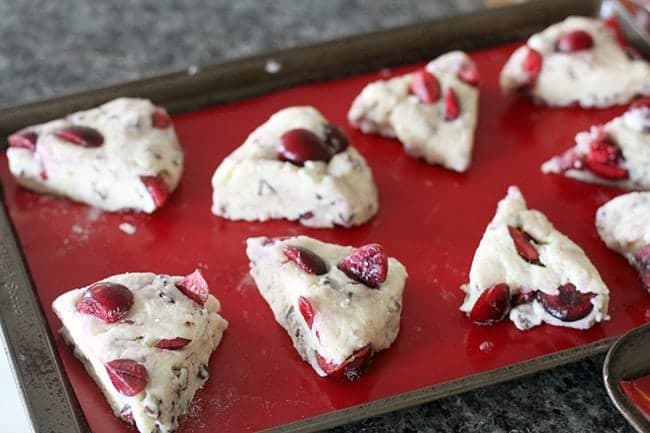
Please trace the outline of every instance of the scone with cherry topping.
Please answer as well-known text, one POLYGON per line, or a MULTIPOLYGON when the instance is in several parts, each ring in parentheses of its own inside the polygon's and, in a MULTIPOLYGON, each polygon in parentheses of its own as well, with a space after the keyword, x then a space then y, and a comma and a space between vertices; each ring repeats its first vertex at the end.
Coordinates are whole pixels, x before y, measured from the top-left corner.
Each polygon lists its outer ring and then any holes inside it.
POLYGON ((134 210, 151 213, 160 207, 179 183, 183 165, 183 153, 180 147, 170 118, 163 108, 155 106, 149 100, 132 98, 118 98, 95 108, 71 114, 62 119, 28 127, 9 136, 7 155, 10 170, 20 185, 38 192, 58 195, 108 211, 134 210))
POLYGON ((211 354, 219 344, 228 323, 219 315, 220 302, 208 292, 208 287, 199 270, 185 277, 179 277, 149 273, 128 273, 112 276, 86 287, 64 293, 53 302, 53 309, 64 325, 60 332, 103 392, 116 416, 133 425, 142 433, 167 433, 177 428, 179 417, 186 412, 196 392, 208 379, 208 362, 211 354))
POLYGON ((650 96, 634 102, 625 113, 603 125, 593 126, 590 131, 578 133, 575 138, 576 145, 561 155, 553 157, 542 165, 541 170, 546 173, 557 173, 586 182, 610 185, 629 190, 638 189, 645 190, 650 189, 650 96))
POLYGON ((398 139, 404 146, 406 152, 413 157, 421 158, 430 164, 438 164, 455 171, 462 172, 469 168, 477 121, 479 73, 475 64, 466 54, 460 51, 453 51, 436 58, 418 71, 386 80, 381 80, 368 84, 357 97, 349 110, 348 117, 351 124, 366 133, 372 133, 398 139))
POLYGON ((213 194, 212 213, 231 220, 263 221, 274 219, 298 220, 301 224, 312 227, 356 226, 365 223, 378 211, 378 195, 371 171, 364 158, 349 142, 347 137, 341 129, 330 123, 312 106, 288 107, 277 112, 251 134, 243 144, 223 160, 212 177, 213 194))
POLYGON ((394 258, 387 256, 380 244, 371 244, 356 248, 326 243, 304 236, 285 238, 250 237, 247 241, 247 254, 250 260, 251 273, 262 296, 270 306, 278 323, 287 331, 298 353, 320 376, 343 377, 353 381, 364 372, 373 354, 389 347, 398 335, 403 292, 407 276, 405 267, 394 258))
POLYGON ((608 247, 624 256, 632 266, 636 268, 642 281, 643 287, 650 292, 650 192, 632 192, 615 198, 601 206, 596 212, 596 228, 602 240, 608 247))
POLYGON ((529 38, 526 44, 515 51, 504 66, 500 75, 500 85, 505 92, 522 91, 530 95, 534 101, 543 103, 550 106, 568 106, 576 104, 586 108, 601 108, 630 102, 636 95, 650 95, 650 65, 642 58, 632 53, 620 45, 613 31, 600 20, 590 18, 573 16, 551 26, 529 38))
POLYGON ((557 230, 541 212, 527 208, 526 203, 518 188, 511 185, 506 197, 499 202, 495 216, 488 226, 475 253, 469 275, 469 282, 460 288, 467 294, 461 308, 475 324, 490 325, 502 320, 508 316, 518 329, 526 330, 545 322, 552 325, 583 329, 591 328, 595 323, 608 319, 609 292, 596 269, 579 246, 557 230))

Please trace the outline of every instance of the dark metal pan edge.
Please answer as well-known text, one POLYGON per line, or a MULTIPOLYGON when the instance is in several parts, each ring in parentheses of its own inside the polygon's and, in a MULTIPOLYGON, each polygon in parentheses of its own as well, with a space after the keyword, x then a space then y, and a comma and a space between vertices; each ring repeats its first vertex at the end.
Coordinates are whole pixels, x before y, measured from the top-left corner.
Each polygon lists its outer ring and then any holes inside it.
POLYGON ((603 378, 607 392, 614 405, 639 433, 650 433, 650 423, 636 407, 624 395, 619 385, 620 380, 633 379, 650 372, 650 325, 650 323, 627 332, 614 343, 607 354, 603 367, 603 378))

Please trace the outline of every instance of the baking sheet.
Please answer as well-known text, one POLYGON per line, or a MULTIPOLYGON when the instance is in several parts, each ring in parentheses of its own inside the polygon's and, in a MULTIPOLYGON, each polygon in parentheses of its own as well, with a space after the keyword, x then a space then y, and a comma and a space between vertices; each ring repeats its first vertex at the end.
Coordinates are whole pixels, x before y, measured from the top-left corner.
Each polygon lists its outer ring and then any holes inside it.
MULTIPOLYGON (((364 135, 348 126, 345 117, 352 99, 368 81, 414 70, 418 64, 316 84, 303 85, 254 98, 174 116, 175 127, 187 155, 182 183, 165 207, 153 215, 102 213, 84 206, 18 189, 8 174, 4 155, 0 164, 0 176, 5 188, 5 202, 19 238, 42 307, 52 331, 60 326, 49 305, 58 294, 112 274, 128 271, 151 271, 182 275, 200 267, 231 325, 210 364, 211 378, 197 397, 190 414, 182 420, 180 432, 219 431, 251 431, 274 427, 501 368, 571 348, 586 347, 637 326, 650 318, 650 302, 636 275, 623 258, 608 250, 599 240, 592 222, 596 208, 622 191, 541 174, 539 164, 572 144, 574 133, 622 113, 624 106, 600 111, 535 107, 516 96, 502 97, 496 82, 500 67, 518 43, 471 52, 482 74, 480 112, 472 168, 465 174, 453 173, 407 157, 397 141, 364 135), (368 375, 353 384, 319 378, 296 354, 287 336, 274 320, 247 273, 244 240, 249 236, 306 234, 326 241, 354 245, 378 241, 409 270, 400 336, 390 350, 378 354, 368 375), (380 193, 380 212, 371 222, 356 229, 314 230, 289 222, 249 223, 225 221, 210 214, 210 176, 222 158, 239 145, 252 130, 280 108, 292 105, 314 105, 331 121, 342 126, 372 167, 380 193), (457 310, 464 296, 458 288, 466 280, 473 253, 497 203, 512 183, 520 186, 531 207, 544 211, 556 226, 585 249, 611 290, 610 321, 585 332, 542 326, 524 334, 507 322, 488 328, 473 325, 457 310), (137 231, 132 237, 118 230, 122 221, 135 225, 137 231)), ((111 413, 103 397, 61 339, 55 335, 55 343, 70 381, 92 431, 132 431, 111 413)))

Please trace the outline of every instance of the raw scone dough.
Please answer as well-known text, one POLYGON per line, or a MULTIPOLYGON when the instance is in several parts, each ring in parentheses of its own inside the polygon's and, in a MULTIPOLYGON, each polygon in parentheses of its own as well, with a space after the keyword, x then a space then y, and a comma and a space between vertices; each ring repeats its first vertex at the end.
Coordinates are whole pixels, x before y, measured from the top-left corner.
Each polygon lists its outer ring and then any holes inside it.
POLYGON ((616 186, 625 189, 650 189, 650 98, 645 98, 636 102, 622 115, 613 119, 604 125, 593 126, 589 132, 580 132, 575 136, 576 145, 568 150, 563 155, 553 157, 542 165, 541 170, 546 173, 558 173, 587 182, 616 186))
POLYGON ((650 192, 631 192, 615 198, 601 206, 596 212, 596 227, 601 238, 608 247, 624 256, 632 266, 636 268, 640 275, 646 289, 650 291, 650 266, 650 192))
POLYGON ((175 189, 179 182, 183 166, 183 154, 178 142, 171 120, 163 109, 144 99, 118 98, 96 108, 71 114, 65 118, 26 128, 10 136, 7 154, 10 170, 19 184, 34 191, 59 195, 109 211, 135 210, 151 213, 163 204, 169 193, 175 189))
POLYGON ((469 314, 482 294, 489 288, 502 283, 507 284, 513 299, 519 295, 526 301, 513 306, 509 312, 509 318, 519 330, 526 330, 545 322, 552 325, 583 329, 590 328, 593 324, 607 319, 609 292, 598 272, 586 256, 582 249, 552 226, 544 214, 536 210, 527 209, 526 203, 518 188, 511 186, 506 197, 499 202, 495 216, 488 226, 475 253, 469 275, 469 283, 460 287, 467 295, 460 309, 469 314), (579 293, 592 295, 591 302, 593 306, 585 317, 572 321, 562 321, 546 310, 540 298, 546 295, 559 295, 558 287, 571 283, 579 293), (539 254, 539 264, 531 263, 522 257, 510 232, 510 226, 533 238, 529 243, 539 254))
POLYGON ((212 213, 232 220, 263 221, 279 218, 297 220, 305 226, 326 228, 337 226, 349 227, 365 223, 378 211, 378 195, 371 171, 362 155, 352 146, 347 146, 330 157, 329 161, 308 160, 301 166, 279 159, 278 153, 283 135, 292 130, 301 129, 309 131, 321 140, 326 141, 326 131, 331 127, 323 116, 313 107, 304 106, 286 108, 275 113, 269 120, 254 131, 243 144, 223 160, 212 177, 213 195, 212 213))
MULTIPOLYGON (((116 416, 136 426, 140 433, 170 432, 178 426, 178 418, 187 411, 195 393, 208 379, 208 363, 211 353, 217 348, 228 323, 219 315, 220 303, 214 296, 208 295, 203 306, 189 298, 176 286, 185 279, 179 277, 146 273, 126 273, 112 276, 101 281, 125 286, 133 294, 133 304, 123 318, 113 323, 107 323, 99 317, 79 311, 79 304, 85 292, 96 284, 64 293, 53 302, 53 309, 63 324, 61 331, 64 338, 74 349, 74 353, 84 364, 89 373, 103 392, 116 416), (148 383, 143 390, 132 396, 123 395, 112 383, 106 365, 116 359, 136 361, 145 368, 148 375, 148 383), (185 346, 166 349, 156 347, 162 339, 177 341, 178 337, 188 340, 185 346)), ((189 277, 196 279, 196 273, 189 277)))
POLYGON ((569 106, 576 103, 585 108, 599 108, 628 103, 637 95, 650 95, 650 65, 643 59, 631 58, 619 44, 613 32, 600 20, 589 18, 572 16, 528 38, 527 44, 517 49, 511 56, 501 71, 500 82, 502 89, 507 92, 523 90, 530 94, 534 99, 551 106, 569 106), (591 47, 571 52, 561 52, 557 47, 561 38, 574 31, 584 31, 590 35, 593 43, 591 47))
POLYGON ((428 63, 424 69, 436 78, 440 88, 440 95, 438 101, 431 103, 425 103, 412 93, 411 88, 415 73, 407 74, 387 80, 381 80, 368 84, 357 97, 349 110, 348 117, 351 124, 366 133, 374 133, 397 139, 404 145, 405 150, 408 154, 417 158, 422 158, 430 164, 439 164, 454 171, 463 172, 469 168, 477 121, 478 101, 479 92, 477 88, 478 72, 475 65, 467 55, 459 50, 445 54, 428 63), (450 90, 455 91, 458 113, 458 117, 446 120, 447 95, 450 90), (474 73, 471 84, 463 80, 467 71, 474 73))
POLYGON ((368 356, 390 346, 398 335, 402 305, 402 296, 407 275, 404 266, 394 258, 387 258, 387 272, 385 280, 374 289, 351 278, 337 267, 343 259, 355 252, 355 248, 326 243, 304 236, 271 239, 264 237, 247 239, 247 254, 250 260, 252 275, 260 292, 271 308, 278 323, 287 330, 298 353, 321 376, 327 376, 329 372, 324 370, 324 365, 341 366, 357 352, 371 346, 368 356), (317 255, 327 266, 320 276, 307 272, 290 260, 284 252, 285 247, 301 247, 317 255), (313 323, 310 327, 300 305, 300 297, 306 299, 313 316, 313 323))

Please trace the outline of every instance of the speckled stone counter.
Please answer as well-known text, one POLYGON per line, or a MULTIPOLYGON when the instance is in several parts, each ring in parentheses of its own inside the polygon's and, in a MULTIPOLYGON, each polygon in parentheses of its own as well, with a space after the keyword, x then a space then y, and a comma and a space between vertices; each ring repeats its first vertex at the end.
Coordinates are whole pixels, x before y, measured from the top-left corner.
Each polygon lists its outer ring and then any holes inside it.
MULTIPOLYGON (((236 0, 168 0, 92 1, 0 0, 0 105, 52 96, 62 93, 135 78, 150 74, 239 57, 269 49, 288 47, 383 28, 391 27, 480 7, 480 0, 445 1, 403 0, 278 0, 272 1, 236 0)), ((547 372, 456 396, 334 429, 336 433, 359 432, 462 432, 536 433, 633 432, 607 398, 601 379, 603 357, 600 356, 547 372)))

